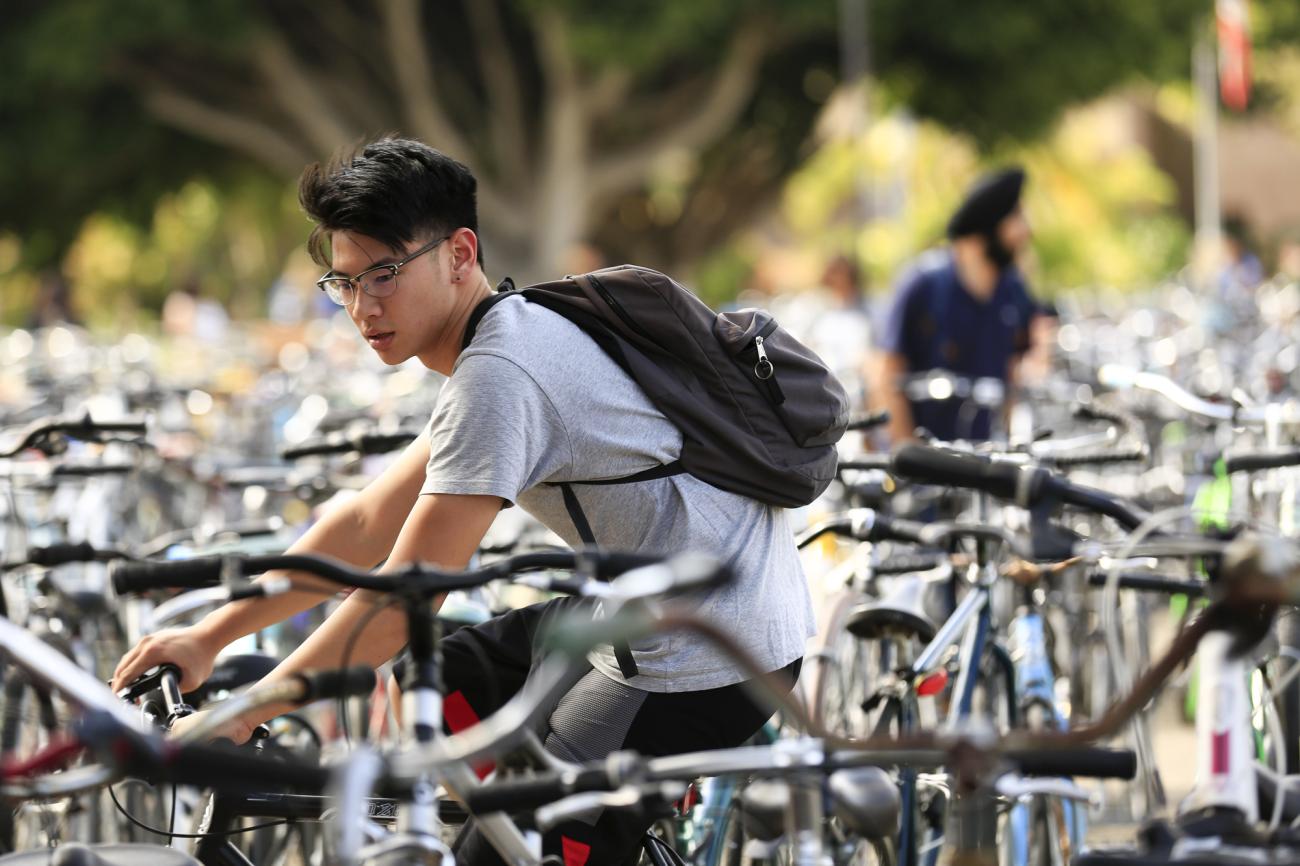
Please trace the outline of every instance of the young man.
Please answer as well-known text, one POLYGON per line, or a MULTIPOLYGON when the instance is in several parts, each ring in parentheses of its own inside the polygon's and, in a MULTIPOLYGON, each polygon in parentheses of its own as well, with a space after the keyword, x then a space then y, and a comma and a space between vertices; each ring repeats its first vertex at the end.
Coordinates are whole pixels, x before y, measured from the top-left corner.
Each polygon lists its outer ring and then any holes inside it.
POLYGON ((1022 169, 1014 168, 984 176, 973 186, 947 226, 949 249, 929 251, 903 273, 879 337, 874 400, 890 413, 889 437, 896 444, 911 439, 918 425, 944 441, 988 439, 991 431, 992 411, 964 405, 960 400, 910 402, 899 384, 906 376, 938 369, 969 378, 989 377, 1010 383, 1014 363, 1029 347, 1029 326, 1035 307, 1015 260, 1030 243, 1030 227, 1018 204, 1025 177, 1022 169))
MULTIPOLYGON (((417 141, 384 138, 326 167, 312 165, 300 180, 300 202, 316 224, 308 248, 329 271, 320 282, 383 361, 394 365, 413 357, 448 378, 427 431, 361 494, 320 521, 291 548, 391 571, 416 561, 463 569, 500 509, 517 502, 574 547, 582 543, 555 483, 620 478, 675 460, 682 437, 616 363, 570 321, 518 297, 497 303, 478 321, 468 347, 462 344, 473 310, 491 294, 477 232, 474 177, 464 166, 417 141)), ((738 580, 703 597, 698 612, 730 629, 763 666, 793 682, 813 623, 811 604, 784 512, 680 474, 636 483, 574 487, 601 548, 667 554, 687 550, 705 551, 731 563, 738 580)), ((557 707, 545 738, 547 749, 567 759, 590 760, 622 747, 656 755, 740 744, 758 729, 771 711, 750 699, 738 669, 715 648, 689 634, 669 633, 630 646, 637 673, 625 679, 612 649, 592 654, 592 670, 557 707)), ((447 718, 453 728, 491 713, 519 688, 533 661, 533 637, 563 601, 515 611, 443 641, 447 718)), ((181 666, 186 690, 206 679, 222 646, 320 602, 320 594, 300 593, 230 604, 195 625, 147 637, 119 662, 114 685, 126 682, 165 660, 181 666)), ((544 849, 569 864, 632 862, 646 822, 608 810, 591 823, 566 824, 545 836, 544 849)), ((367 593, 354 593, 268 679, 340 665, 343 645, 376 603, 367 593)), ((404 617, 391 609, 372 617, 352 661, 379 665, 399 651, 406 641, 404 617)), ((472 830, 462 837, 458 855, 469 864, 498 862, 494 851, 472 830)), ((226 733, 237 742, 284 708, 272 707, 239 721, 226 733)))

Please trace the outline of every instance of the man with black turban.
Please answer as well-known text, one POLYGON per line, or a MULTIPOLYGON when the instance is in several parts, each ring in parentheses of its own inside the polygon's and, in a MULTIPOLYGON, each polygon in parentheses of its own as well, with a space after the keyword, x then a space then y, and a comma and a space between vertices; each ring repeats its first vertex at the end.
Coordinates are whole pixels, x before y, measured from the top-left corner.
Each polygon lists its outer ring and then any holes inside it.
POLYGON ((1029 346, 1029 326, 1035 307, 1015 260, 1030 242, 1030 228, 1019 206, 1025 178, 1024 170, 1014 167, 981 177, 948 222, 949 247, 926 252, 903 272, 879 337, 875 400, 891 412, 890 435, 895 444, 912 438, 918 426, 944 441, 989 439, 997 407, 979 405, 960 392, 944 399, 947 389, 932 389, 932 398, 912 400, 903 391, 906 378, 940 369, 969 380, 989 378, 1009 383, 1013 364, 1029 346))

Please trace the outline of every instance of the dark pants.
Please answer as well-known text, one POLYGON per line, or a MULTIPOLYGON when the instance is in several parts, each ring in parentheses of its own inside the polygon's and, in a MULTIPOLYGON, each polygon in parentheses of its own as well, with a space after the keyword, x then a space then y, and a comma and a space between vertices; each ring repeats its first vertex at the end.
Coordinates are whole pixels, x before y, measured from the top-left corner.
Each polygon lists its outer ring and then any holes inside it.
MULTIPOLYGON (((663 756, 699 750, 736 747, 755 735, 774 710, 755 701, 744 684, 693 692, 653 693, 636 689, 592 670, 560 700, 543 735, 546 750, 568 761, 589 761, 619 750, 634 750, 645 756, 663 756)), ((495 711, 518 691, 537 660, 537 637, 555 618, 584 602, 564 598, 507 613, 480 625, 459 630, 442 641, 446 726, 451 732, 461 730, 495 711)), ((556 827, 543 837, 543 851, 568 866, 635 863, 650 820, 623 810, 606 809, 591 824, 575 821, 556 827)), ((456 843, 457 862, 472 866, 503 863, 499 855, 470 821, 456 843)), ((791 688, 798 677, 799 660, 778 672, 791 688)))

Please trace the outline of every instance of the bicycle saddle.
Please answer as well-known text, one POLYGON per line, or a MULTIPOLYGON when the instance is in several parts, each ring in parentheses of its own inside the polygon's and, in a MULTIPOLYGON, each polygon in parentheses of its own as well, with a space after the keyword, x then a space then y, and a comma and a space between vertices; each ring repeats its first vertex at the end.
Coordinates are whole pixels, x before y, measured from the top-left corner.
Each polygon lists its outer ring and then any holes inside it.
POLYGON ((899 790, 889 773, 878 767, 862 767, 835 771, 830 777, 829 786, 834 800, 833 813, 844 826, 865 839, 876 840, 891 837, 898 832, 901 803, 899 790))
MULTIPOLYGON (((886 771, 876 766, 837 770, 831 774, 829 785, 834 802, 834 814, 849 830, 865 839, 878 840, 893 836, 897 832, 901 807, 898 788, 886 771)), ((743 826, 748 836, 767 842, 773 841, 785 835, 790 789, 782 780, 758 780, 746 786, 739 798, 743 826)))
POLYGON ((850 613, 846 621, 846 629, 860 639, 876 639, 901 633, 906 636, 912 636, 927 644, 936 636, 937 627, 924 610, 923 601, 926 582, 918 577, 907 577, 899 580, 884 598, 858 606, 850 613))
POLYGON ((0 864, 7 866, 200 866, 199 861, 178 850, 158 845, 132 844, 106 844, 89 846, 78 843, 67 843, 52 850, 42 849, 12 854, 0 858, 0 864))

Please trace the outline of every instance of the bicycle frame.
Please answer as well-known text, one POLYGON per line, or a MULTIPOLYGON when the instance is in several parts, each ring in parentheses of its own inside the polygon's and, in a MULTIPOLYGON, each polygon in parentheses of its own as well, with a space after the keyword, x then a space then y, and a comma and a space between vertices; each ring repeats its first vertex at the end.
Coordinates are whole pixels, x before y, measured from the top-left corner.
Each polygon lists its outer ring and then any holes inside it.
MULTIPOLYGON (((1042 613, 1023 607, 1008 627, 1008 650, 1014 665, 1017 701, 1022 712, 1036 707, 1040 712, 1038 716, 1046 725, 1061 729, 1068 727, 1068 719, 1060 712, 1055 695, 1055 678, 1048 649, 1046 623, 1042 613)), ((1013 806, 1009 821, 1013 862, 1029 863, 1031 807, 1022 801, 1013 806)), ((1067 799, 1061 801, 1071 851, 1079 851, 1086 833, 1086 814, 1071 801, 1067 799)), ((1026 712, 1026 716, 1032 719, 1034 714, 1026 712)))

